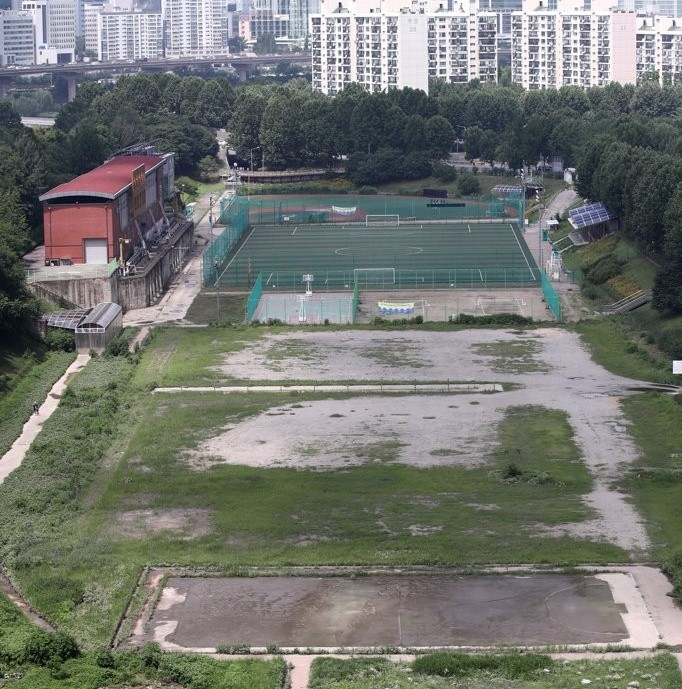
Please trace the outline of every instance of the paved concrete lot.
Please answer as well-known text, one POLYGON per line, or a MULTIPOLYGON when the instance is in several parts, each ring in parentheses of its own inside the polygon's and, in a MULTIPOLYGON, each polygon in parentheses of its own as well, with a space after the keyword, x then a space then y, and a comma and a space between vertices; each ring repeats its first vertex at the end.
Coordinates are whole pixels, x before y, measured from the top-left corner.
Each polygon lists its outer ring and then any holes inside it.
POLYGON ((224 644, 250 643, 253 647, 274 644, 285 647, 384 646, 412 647, 509 644, 522 645, 622 643, 629 635, 621 614, 627 612, 625 605, 615 603, 608 583, 595 576, 548 574, 526 576, 500 575, 478 576, 389 576, 339 577, 169 578, 146 635, 170 647, 209 648, 224 644))

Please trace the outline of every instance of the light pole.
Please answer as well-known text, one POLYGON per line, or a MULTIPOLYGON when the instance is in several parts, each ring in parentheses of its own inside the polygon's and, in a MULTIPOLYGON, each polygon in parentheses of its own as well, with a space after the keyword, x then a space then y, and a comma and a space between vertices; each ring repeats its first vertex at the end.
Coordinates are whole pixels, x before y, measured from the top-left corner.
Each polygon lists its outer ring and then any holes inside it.
POLYGON ((250 171, 253 172, 253 152, 256 150, 262 150, 262 146, 258 146, 250 149, 250 171))
MULTIPOLYGON (((456 145, 456 153, 459 153, 459 149, 460 141, 459 135, 456 134, 457 137, 455 141, 456 145)), ((466 127, 462 125, 454 125, 454 127, 460 129, 464 132, 466 131, 466 127)), ((462 138, 462 142, 463 144, 463 140, 462 138)))

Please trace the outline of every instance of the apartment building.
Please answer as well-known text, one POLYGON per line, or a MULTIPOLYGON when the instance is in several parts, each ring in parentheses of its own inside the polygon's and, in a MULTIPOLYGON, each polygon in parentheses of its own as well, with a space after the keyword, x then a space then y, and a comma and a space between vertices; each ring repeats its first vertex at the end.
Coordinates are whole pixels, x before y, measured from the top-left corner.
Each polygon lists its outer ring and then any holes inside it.
POLYGON ((428 66, 430 78, 440 78, 453 83, 466 83, 474 78, 483 81, 496 81, 498 68, 497 42, 498 36, 498 15, 494 12, 466 12, 461 8, 451 11, 438 10, 428 15, 428 66))
POLYGON ((229 36, 227 3, 217 0, 162 0, 161 10, 165 21, 165 34, 166 56, 207 56, 227 53, 229 36))
POLYGON ((17 65, 30 65, 34 63, 35 55, 35 43, 33 21, 32 16, 25 12, 13 10, 0 10, 0 66, 17 65))
POLYGON ((653 17, 638 17, 635 44, 636 75, 640 76, 646 73, 658 72, 661 84, 670 84, 682 81, 682 20, 671 17, 657 16, 653 17))
POLYGON ((131 7, 126 9, 106 6, 97 14, 97 29, 98 59, 102 61, 109 61, 126 59, 159 58, 163 56, 163 19, 160 12, 144 12, 132 9, 132 2, 131 7))
POLYGON ((23 0, 21 9, 31 15, 35 34, 35 63, 71 62, 74 58, 75 48, 75 0, 23 0))
POLYGON ((631 83, 636 82, 635 55, 635 39, 636 17, 635 12, 612 11, 610 0, 595 0, 578 8, 572 0, 555 0, 549 10, 544 0, 524 0, 522 11, 512 12, 511 61, 512 80, 527 89, 557 88, 567 85, 575 85, 585 88, 605 85, 610 82, 631 83))
POLYGON ((311 17, 312 87, 333 96, 351 82, 358 83, 371 92, 409 86, 427 91, 429 77, 439 77, 454 83, 465 82, 477 78, 488 81, 497 79, 497 14, 462 9, 446 10, 441 2, 426 0, 386 0, 378 3, 373 0, 321 0, 321 13, 311 17))
POLYGON ((83 20, 82 27, 85 51, 99 55, 98 20, 98 16, 104 5, 103 0, 95 0, 95 1, 83 3, 83 20))

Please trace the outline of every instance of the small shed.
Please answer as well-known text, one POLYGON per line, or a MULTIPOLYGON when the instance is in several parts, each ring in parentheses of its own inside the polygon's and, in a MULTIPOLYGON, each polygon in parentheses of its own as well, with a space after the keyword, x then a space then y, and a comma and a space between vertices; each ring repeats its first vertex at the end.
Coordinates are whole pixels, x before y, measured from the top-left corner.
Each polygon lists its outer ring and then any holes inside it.
POLYGON ((76 348, 79 353, 86 353, 92 350, 103 353, 109 343, 121 333, 123 327, 121 306, 111 302, 104 302, 97 305, 85 316, 80 321, 75 329, 76 348))

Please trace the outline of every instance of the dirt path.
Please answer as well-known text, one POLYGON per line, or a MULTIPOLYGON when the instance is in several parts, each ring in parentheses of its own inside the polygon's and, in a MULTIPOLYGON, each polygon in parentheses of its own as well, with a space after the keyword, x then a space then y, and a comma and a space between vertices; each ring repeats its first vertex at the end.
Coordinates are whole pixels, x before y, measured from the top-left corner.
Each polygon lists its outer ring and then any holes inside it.
POLYGON ((51 632, 56 631, 49 623, 36 613, 16 590, 8 578, 4 574, 0 573, 0 592, 4 593, 13 604, 32 622, 41 629, 51 632))
POLYGON ((41 430, 43 424, 55 410, 70 378, 85 367, 90 357, 86 353, 77 356, 75 361, 69 366, 64 374, 54 385, 41 405, 38 415, 33 414, 24 425, 22 433, 7 452, 0 460, 0 483, 4 482, 8 475, 21 464, 31 444, 41 430))

